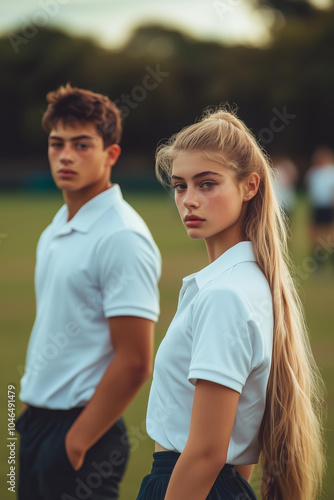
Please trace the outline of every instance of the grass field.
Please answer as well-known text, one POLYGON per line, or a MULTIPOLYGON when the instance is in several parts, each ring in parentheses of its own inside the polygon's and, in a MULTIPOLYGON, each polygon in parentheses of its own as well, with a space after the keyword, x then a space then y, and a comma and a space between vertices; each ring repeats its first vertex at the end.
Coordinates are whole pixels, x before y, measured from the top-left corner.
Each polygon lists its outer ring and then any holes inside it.
MULTIPOLYGON (((18 400, 19 382, 24 363, 26 347, 34 318, 34 300, 33 275, 36 243, 41 232, 50 221, 62 202, 61 196, 57 194, 1 194, 0 199, 1 224, 0 229, 1 282, 0 289, 1 317, 1 349, 0 353, 1 399, 0 427, 1 431, 0 466, 1 475, 0 490, 0 500, 14 499, 15 495, 7 490, 6 475, 9 471, 7 440, 7 388, 9 384, 15 385, 17 401, 16 413, 20 412, 21 406, 18 400)), ((334 273, 328 268, 327 272, 321 274, 315 271, 316 263, 308 258, 308 250, 306 230, 306 209, 304 200, 300 200, 294 221, 291 242, 291 249, 297 269, 301 296, 304 304, 314 354, 327 386, 328 419, 326 425, 328 468, 322 500, 334 498, 334 482, 332 478, 334 470, 334 366, 333 362, 334 344, 334 273)), ((175 310, 182 277, 195 271, 207 264, 204 242, 190 240, 184 230, 174 207, 173 201, 162 192, 140 196, 130 194, 124 196, 146 220, 161 251, 163 259, 163 271, 160 283, 161 301, 161 316, 156 329, 156 349, 161 341, 175 310)), ((148 382, 125 414, 132 446, 132 454, 122 486, 121 500, 135 500, 142 477, 150 471, 153 445, 145 433, 145 412, 150 383, 148 382)), ((259 471, 255 470, 251 483, 258 494, 259 471)))

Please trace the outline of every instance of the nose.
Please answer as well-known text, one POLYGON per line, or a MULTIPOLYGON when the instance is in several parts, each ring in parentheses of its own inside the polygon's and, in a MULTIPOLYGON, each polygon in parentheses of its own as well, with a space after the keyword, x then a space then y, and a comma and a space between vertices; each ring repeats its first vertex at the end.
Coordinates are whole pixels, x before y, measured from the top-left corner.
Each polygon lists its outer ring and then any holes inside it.
POLYGON ((184 205, 187 209, 194 208, 198 208, 199 206, 198 196, 195 189, 188 187, 183 200, 184 205))
POLYGON ((60 161, 64 164, 68 164, 72 162, 73 162, 73 154, 72 149, 70 145, 64 145, 64 146, 59 157, 60 161))

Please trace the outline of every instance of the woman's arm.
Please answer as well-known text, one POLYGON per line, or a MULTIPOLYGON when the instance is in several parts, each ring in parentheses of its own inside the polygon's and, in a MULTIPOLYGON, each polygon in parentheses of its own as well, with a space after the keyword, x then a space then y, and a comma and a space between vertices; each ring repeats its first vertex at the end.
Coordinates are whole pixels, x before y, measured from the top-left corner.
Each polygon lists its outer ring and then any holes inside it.
POLYGON ((245 480, 249 482, 251 478, 251 477, 254 467, 253 463, 252 465, 235 465, 235 470, 241 474, 245 480))
POLYGON ((239 393, 227 387, 211 382, 203 380, 198 380, 196 385, 192 411, 189 437, 184 450, 179 458, 172 474, 165 498, 165 500, 183 500, 188 497, 194 500, 205 500, 211 489, 220 471, 226 462, 227 452, 237 408, 239 393))

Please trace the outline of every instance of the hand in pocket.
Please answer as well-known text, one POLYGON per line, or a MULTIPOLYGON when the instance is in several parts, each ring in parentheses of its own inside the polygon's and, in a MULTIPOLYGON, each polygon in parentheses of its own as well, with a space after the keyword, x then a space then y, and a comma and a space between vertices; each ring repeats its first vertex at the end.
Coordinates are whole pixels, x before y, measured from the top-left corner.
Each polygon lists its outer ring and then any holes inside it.
POLYGON ((82 467, 86 453, 86 450, 84 450, 76 443, 72 437, 71 432, 71 428, 66 435, 65 440, 65 451, 68 459, 74 470, 78 470, 82 467))

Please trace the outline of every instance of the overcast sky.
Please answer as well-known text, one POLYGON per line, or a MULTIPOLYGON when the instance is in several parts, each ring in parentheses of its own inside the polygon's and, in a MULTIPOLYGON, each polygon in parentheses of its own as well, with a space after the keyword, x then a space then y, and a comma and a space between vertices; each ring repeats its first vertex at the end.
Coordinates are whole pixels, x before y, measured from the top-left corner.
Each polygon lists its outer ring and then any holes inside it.
POLYGON ((142 23, 157 22, 180 29, 200 38, 230 42, 241 41, 255 43, 260 43, 266 38, 267 30, 265 20, 256 12, 250 10, 248 0, 92 0, 0 0, 0 34, 4 34, 16 28, 21 24, 42 26, 43 25, 59 27, 74 34, 91 36, 107 47, 116 47, 122 45, 128 38, 132 29, 142 23))
MULTIPOLYGON (((260 16, 258 12, 251 9, 249 0, 11 0, 0 0, 0 35, 6 34, 21 25, 51 26, 61 28, 73 34, 88 36, 95 38, 98 42, 107 47, 114 47, 121 46, 129 37, 133 28, 143 23, 152 22, 157 22, 185 31, 194 36, 205 39, 227 42, 246 42, 258 45, 267 39, 270 19, 260 16)), ((320 5, 325 5, 329 0, 312 0, 320 5)))

